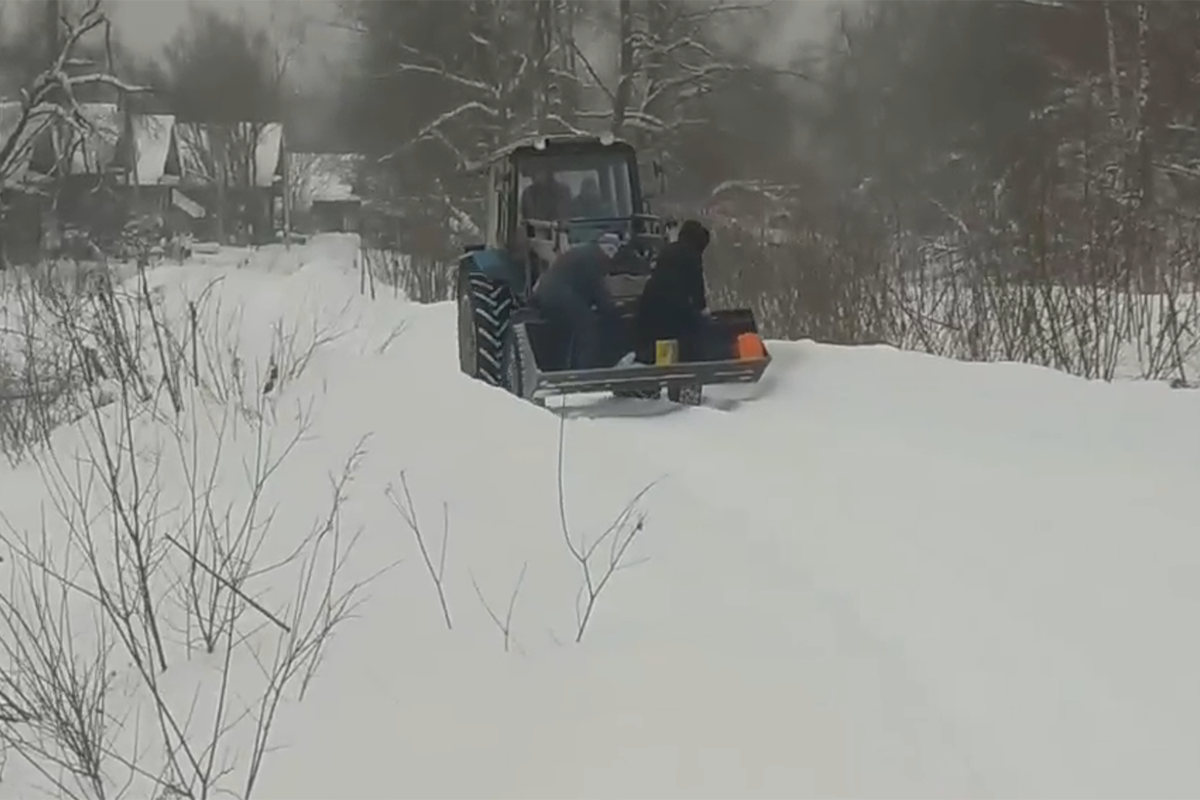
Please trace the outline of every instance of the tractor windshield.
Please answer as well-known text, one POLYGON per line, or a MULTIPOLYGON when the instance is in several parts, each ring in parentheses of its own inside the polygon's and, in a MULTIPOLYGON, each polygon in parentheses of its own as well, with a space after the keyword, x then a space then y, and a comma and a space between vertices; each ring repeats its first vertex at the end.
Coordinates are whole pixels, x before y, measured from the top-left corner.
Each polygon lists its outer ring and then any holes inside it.
POLYGON ((630 217, 635 213, 630 174, 630 159, 624 154, 613 150, 555 155, 532 155, 522 160, 519 169, 520 216, 528 219, 557 220, 576 218, 601 218, 630 217))

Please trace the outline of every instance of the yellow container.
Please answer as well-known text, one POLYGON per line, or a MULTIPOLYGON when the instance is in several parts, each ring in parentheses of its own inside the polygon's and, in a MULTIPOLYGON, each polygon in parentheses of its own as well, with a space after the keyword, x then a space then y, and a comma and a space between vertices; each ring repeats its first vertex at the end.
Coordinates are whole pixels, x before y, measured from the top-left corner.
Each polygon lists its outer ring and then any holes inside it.
POLYGON ((656 365, 668 365, 677 363, 679 356, 679 349, 678 340, 674 339, 656 340, 655 361, 656 365))

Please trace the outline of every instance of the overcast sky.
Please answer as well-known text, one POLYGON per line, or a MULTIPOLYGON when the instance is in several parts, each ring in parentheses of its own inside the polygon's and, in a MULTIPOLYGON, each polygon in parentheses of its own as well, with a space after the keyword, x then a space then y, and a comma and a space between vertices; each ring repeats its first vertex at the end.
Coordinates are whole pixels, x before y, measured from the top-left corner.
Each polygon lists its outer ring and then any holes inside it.
POLYGON ((337 0, 103 0, 124 40, 132 47, 148 53, 162 47, 187 18, 187 7, 193 5, 202 6, 230 12, 246 12, 247 16, 265 23, 273 16, 286 18, 302 11, 317 11, 328 17, 337 10, 337 0))
MULTIPOLYGON (((327 19, 337 13, 338 0, 105 0, 121 33, 121 38, 145 53, 150 53, 162 46, 186 18, 188 5, 194 4, 219 8, 229 11, 244 11, 253 18, 266 21, 274 14, 284 16, 301 11, 316 12, 327 19)), ((778 42, 769 43, 769 49, 775 49, 791 42, 807 40, 821 35, 830 8, 837 0, 776 0, 787 14, 787 24, 780 26, 778 42)))

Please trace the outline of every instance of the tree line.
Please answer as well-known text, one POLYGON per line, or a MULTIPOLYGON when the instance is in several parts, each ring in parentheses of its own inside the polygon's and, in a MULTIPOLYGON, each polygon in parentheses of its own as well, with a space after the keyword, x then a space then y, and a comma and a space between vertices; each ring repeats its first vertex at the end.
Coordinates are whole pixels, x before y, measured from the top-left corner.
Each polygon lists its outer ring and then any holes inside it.
MULTIPOLYGON (((1190 2, 1096 2, 1089 0, 998 0, 990 2, 871 0, 828 4, 822 31, 768 62, 760 45, 787 24, 791 3, 730 0, 465 0, 343 1, 323 24, 346 35, 319 91, 289 73, 292 58, 307 47, 302 25, 266 30, 198 8, 155 65, 127 58, 128 77, 149 82, 180 117, 280 118, 305 134, 302 148, 351 150, 367 155, 358 182, 370 203, 400 214, 416 232, 408 242, 431 265, 452 262, 466 221, 482 219, 483 180, 471 169, 512 139, 537 132, 607 132, 627 139, 667 166, 671 186, 657 204, 672 214, 703 214, 717 233, 709 263, 715 292, 731 302, 754 305, 771 334, 845 341, 887 341, 970 357, 1016 357, 1104 375, 1112 362, 1076 364, 1079 342, 1035 355, 1038 340, 1071 334, 1094 349, 1102 328, 1131 327, 1150 311, 1111 310, 1114 321, 1079 321, 1080 310, 1062 311, 1063 286, 1105 287, 1125 297, 1172 294, 1191 284, 1200 170, 1200 7, 1190 2), (1074 322, 1048 321, 1048 307, 1074 322)), ((1192 324, 1185 309, 1171 308, 1151 315, 1187 332, 1192 324)))
MULTIPOLYGON (((788 15, 788 4, 723 0, 620 0, 609 4, 568 0, 408 0, 388 3, 343 0, 332 23, 356 36, 333 70, 341 103, 337 130, 323 129, 312 143, 369 153, 368 177, 402 195, 470 201, 481 193, 468 168, 513 139, 536 132, 608 132, 629 140, 670 167, 673 197, 695 205, 725 181, 766 181, 832 195, 852 193, 907 230, 925 236, 1028 225, 1047 202, 1062 214, 1102 194, 1123 211, 1137 210, 1145 219, 1194 207, 1200 170, 1200 104, 1195 103, 1200 62, 1200 9, 1191 2, 1119 3, 1078 0, 1010 0, 974 3, 898 0, 831 5, 825 40, 798 47, 789 63, 769 65, 758 60, 755 46, 788 15)), ((272 120, 303 117, 312 106, 304 86, 286 81, 290 60, 306 45, 301 24, 266 29, 196 4, 159 59, 133 56, 117 35, 80 43, 78 57, 112 63, 123 79, 154 88, 136 102, 187 120, 272 120)), ((69 10, 72 0, 0 6, 0 90, 13 97, 42 67, 47 10, 69 10)))
POLYGON ((1121 3, 1026 1, 969 3, 892 1, 833 6, 826 40, 798 51, 785 68, 759 63, 752 45, 778 24, 786 5, 632 0, 601 4, 562 0, 374 3, 345 3, 343 22, 361 34, 356 62, 348 74, 348 113, 358 147, 383 159, 371 167, 373 177, 404 195, 468 200, 479 191, 466 169, 509 140, 536 131, 607 131, 626 138, 670 163, 680 198, 693 204, 727 180, 765 180, 777 184, 807 184, 810 194, 842 197, 870 207, 878 222, 924 237, 1015 230, 1027 240, 1038 236, 1037 219, 1053 210, 1056 236, 1079 237, 1083 204, 1110 205, 1104 213, 1141 216, 1120 224, 1127 238, 1163 211, 1177 213, 1195 203, 1200 10, 1189 2, 1121 3))

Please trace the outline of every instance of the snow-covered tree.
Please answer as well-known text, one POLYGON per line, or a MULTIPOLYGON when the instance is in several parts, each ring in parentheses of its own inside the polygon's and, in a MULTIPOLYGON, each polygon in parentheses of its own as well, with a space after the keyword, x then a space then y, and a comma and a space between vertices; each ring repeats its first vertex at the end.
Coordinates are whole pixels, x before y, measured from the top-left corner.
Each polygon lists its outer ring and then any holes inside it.
POLYGON ((79 57, 80 45, 90 33, 107 30, 110 21, 101 10, 99 0, 94 0, 77 19, 62 18, 59 42, 51 63, 22 88, 18 105, 0 128, 0 188, 10 187, 25 172, 37 147, 48 142, 55 145, 56 157, 60 160, 69 157, 71 145, 94 123, 80 110, 78 94, 89 87, 106 86, 121 92, 136 91, 136 87, 130 86, 95 63, 79 57))

